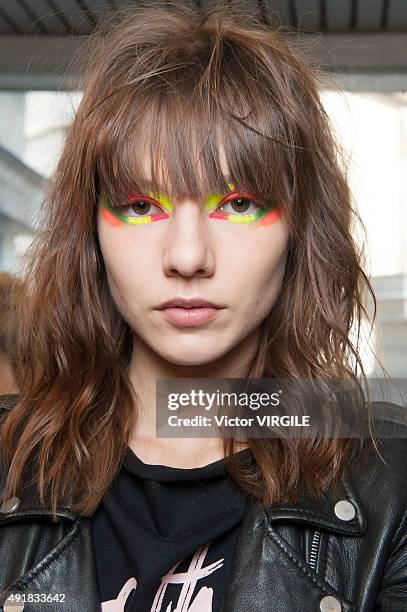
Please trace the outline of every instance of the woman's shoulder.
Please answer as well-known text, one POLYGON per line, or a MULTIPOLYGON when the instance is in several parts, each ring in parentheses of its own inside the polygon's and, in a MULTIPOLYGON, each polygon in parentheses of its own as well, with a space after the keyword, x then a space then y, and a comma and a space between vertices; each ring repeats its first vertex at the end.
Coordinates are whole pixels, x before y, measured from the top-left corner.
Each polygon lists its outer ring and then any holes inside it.
POLYGON ((388 402, 372 402, 371 437, 367 436, 364 441, 365 450, 360 460, 351 464, 347 478, 369 515, 377 516, 381 513, 387 514, 392 513, 400 516, 405 514, 407 510, 407 407, 401 406, 388 402))
POLYGON ((407 461, 407 407, 405 406, 383 401, 377 401, 371 403, 371 429, 372 437, 367 436, 371 449, 376 451, 376 457, 379 459, 385 459, 392 464, 406 467, 407 461))

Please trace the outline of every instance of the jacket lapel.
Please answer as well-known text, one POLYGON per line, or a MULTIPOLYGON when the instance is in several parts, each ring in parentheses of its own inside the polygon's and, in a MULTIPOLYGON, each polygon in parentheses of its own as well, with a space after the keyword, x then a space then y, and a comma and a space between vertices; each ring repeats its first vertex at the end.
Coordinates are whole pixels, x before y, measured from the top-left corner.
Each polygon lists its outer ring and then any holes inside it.
POLYGON ((339 484, 334 493, 324 492, 317 500, 307 495, 302 496, 297 504, 290 503, 274 507, 269 507, 265 509, 268 520, 272 523, 292 522, 306 526, 311 526, 329 531, 333 533, 354 536, 361 536, 367 531, 367 520, 360 501, 354 489, 348 480, 344 478, 339 484), (351 503, 355 511, 355 516, 350 520, 342 520, 335 514, 335 507, 338 502, 346 501, 351 503))
POLYGON ((319 610, 322 598, 333 597, 340 603, 342 612, 351 612, 355 610, 351 603, 306 562, 303 554, 304 544, 304 528, 320 529, 333 535, 359 537, 367 531, 367 521, 361 505, 350 483, 344 478, 333 494, 327 493, 317 500, 303 494, 298 504, 286 504, 274 507, 263 508, 258 501, 248 503, 241 530, 234 554, 229 582, 225 593, 221 612, 256 612, 280 609, 283 601, 284 609, 303 610, 306 601, 306 610, 319 610), (335 515, 335 504, 344 500, 351 503, 357 512, 352 520, 342 520, 335 515))

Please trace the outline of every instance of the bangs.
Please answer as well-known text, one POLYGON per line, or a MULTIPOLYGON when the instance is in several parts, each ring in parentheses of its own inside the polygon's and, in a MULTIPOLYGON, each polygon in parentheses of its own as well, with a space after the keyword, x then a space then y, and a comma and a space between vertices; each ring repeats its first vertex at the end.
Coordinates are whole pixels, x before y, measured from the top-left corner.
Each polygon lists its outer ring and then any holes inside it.
POLYGON ((290 161, 292 153, 285 127, 287 123, 280 106, 272 103, 275 99, 266 80, 263 87, 253 76, 253 56, 239 48, 234 49, 231 40, 215 45, 208 39, 189 60, 175 60, 166 66, 137 79, 137 83, 123 85, 99 107, 104 116, 98 135, 97 179, 100 190, 107 194, 113 206, 124 204, 127 193, 163 192, 173 199, 188 197, 198 199, 209 193, 223 193, 228 191, 228 183, 233 182, 239 190, 251 192, 261 199, 278 201, 282 205, 290 199, 290 161))

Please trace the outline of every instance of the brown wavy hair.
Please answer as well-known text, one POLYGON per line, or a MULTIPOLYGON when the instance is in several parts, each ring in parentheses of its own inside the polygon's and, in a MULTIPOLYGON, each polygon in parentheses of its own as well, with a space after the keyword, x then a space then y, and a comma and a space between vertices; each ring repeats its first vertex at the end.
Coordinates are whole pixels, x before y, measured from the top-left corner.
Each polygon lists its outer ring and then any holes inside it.
MULTIPOLYGON (((353 206, 342 152, 319 97, 319 73, 288 40, 280 26, 266 25, 256 16, 229 2, 203 11, 175 4, 134 7, 98 29, 88 44, 89 59, 82 79, 84 93, 47 192, 39 217, 39 230, 28 253, 24 307, 18 355, 23 377, 19 402, 2 421, 0 444, 4 461, 9 470, 4 496, 16 495, 26 466, 34 465, 41 501, 49 495, 54 513, 58 502, 68 500, 73 510, 90 517, 117 473, 138 413, 127 370, 131 352, 131 330, 118 311, 110 295, 96 231, 96 207, 102 189, 114 204, 130 189, 142 190, 145 182, 140 161, 146 156, 150 161, 150 179, 155 192, 162 188, 175 197, 227 190, 227 180, 222 174, 218 146, 221 141, 233 181, 266 201, 279 200, 290 226, 290 245, 284 281, 276 301, 263 325, 259 349, 245 376, 250 377, 356 378, 363 371, 357 341, 351 341, 351 328, 358 330, 365 314, 364 293, 373 291, 363 270, 361 256, 350 231, 358 219, 353 206)), ((227 467, 244 490, 265 504, 298 498, 300 485, 315 493, 335 483, 360 446, 351 439, 288 439, 250 439, 255 464, 248 469, 234 459, 235 440, 223 440, 227 467)))
MULTIPOLYGON (((16 389, 16 382, 19 378, 19 374, 16 361, 16 348, 18 325, 18 310, 15 298, 21 293, 21 280, 16 276, 4 271, 0 271, 0 362, 3 367, 7 364, 10 373, 7 377, 8 368, 6 370, 6 376, 4 380, 6 386, 10 393, 16 389)), ((3 382, 1 375, 0 378, 3 382)))

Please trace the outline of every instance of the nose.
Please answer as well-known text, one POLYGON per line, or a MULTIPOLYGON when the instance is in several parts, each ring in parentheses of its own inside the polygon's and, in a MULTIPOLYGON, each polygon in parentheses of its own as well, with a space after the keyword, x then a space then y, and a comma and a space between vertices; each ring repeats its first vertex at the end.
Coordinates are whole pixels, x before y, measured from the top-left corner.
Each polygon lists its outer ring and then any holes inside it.
POLYGON ((167 231, 164 242, 163 257, 163 268, 166 276, 181 276, 186 277, 201 276, 205 277, 210 276, 214 273, 215 265, 215 258, 206 220, 202 212, 202 207, 198 201, 192 200, 185 200, 174 203, 174 211, 172 217, 167 225, 167 231))

